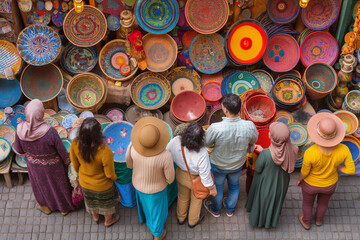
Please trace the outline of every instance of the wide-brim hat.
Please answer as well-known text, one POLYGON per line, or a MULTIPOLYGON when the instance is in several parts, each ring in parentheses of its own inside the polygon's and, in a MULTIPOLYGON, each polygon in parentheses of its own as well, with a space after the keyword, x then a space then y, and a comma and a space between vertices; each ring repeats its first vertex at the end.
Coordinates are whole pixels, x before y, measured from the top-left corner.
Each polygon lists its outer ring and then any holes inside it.
POLYGON ((340 118, 335 115, 331 113, 323 112, 321 112, 311 117, 307 125, 307 129, 309 136, 314 142, 320 146, 327 147, 333 147, 340 143, 343 139, 345 135, 345 127, 343 123, 340 118), (334 120, 336 130, 333 135, 329 137, 321 133, 319 129, 319 123, 322 119, 326 119, 324 118, 329 118, 333 120, 334 120))
POLYGON ((157 118, 148 116, 150 117, 144 117, 137 121, 132 130, 131 135, 131 141, 134 148, 139 154, 148 157, 154 156, 164 151, 166 147, 169 140, 169 132, 167 127, 165 123, 161 120, 157 118))

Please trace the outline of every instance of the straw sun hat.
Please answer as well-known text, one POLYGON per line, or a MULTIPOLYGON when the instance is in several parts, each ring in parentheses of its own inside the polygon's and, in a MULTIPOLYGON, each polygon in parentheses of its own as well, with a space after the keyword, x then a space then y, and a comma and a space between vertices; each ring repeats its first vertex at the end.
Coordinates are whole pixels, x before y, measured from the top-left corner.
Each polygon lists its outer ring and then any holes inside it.
POLYGON ((345 127, 343 123, 340 118, 333 114, 325 112, 322 112, 312 116, 307 125, 307 130, 310 137, 314 142, 320 146, 325 147, 333 147, 340 143, 343 139, 345 135, 345 127))
POLYGON ((169 132, 167 127, 163 121, 157 118, 148 116, 150 117, 144 117, 137 121, 132 130, 131 135, 131 141, 135 150, 141 155, 148 157, 154 156, 164 151, 167 145, 169 138, 169 132))

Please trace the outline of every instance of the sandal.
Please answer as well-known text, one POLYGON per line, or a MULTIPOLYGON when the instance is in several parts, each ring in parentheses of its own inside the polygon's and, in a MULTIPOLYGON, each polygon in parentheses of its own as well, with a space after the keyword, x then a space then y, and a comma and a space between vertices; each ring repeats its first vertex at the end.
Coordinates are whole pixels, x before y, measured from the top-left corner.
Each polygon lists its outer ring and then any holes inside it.
POLYGON ((310 228, 310 226, 305 224, 303 221, 303 215, 301 212, 298 216, 298 219, 301 224, 305 230, 309 230, 310 228))
POLYGON ((322 226, 322 221, 317 221, 316 220, 315 225, 319 227, 322 226))
POLYGON ((113 225, 114 224, 119 221, 120 217, 119 213, 118 215, 117 213, 114 218, 113 216, 113 222, 112 223, 108 225, 104 224, 105 227, 109 227, 113 225))
POLYGON ((66 211, 68 212, 61 212, 62 215, 65 216, 71 211, 66 211))
POLYGON ((46 206, 41 206, 38 204, 36 204, 36 208, 47 215, 51 214, 53 212, 46 206))

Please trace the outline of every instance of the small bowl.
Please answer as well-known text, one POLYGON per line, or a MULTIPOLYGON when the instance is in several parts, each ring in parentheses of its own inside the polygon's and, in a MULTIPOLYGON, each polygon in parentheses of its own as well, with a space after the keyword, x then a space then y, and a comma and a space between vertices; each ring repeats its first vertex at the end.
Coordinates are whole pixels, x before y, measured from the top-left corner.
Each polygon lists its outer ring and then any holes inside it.
POLYGON ((247 119, 254 122, 255 125, 264 125, 266 124, 275 116, 276 112, 276 108, 275 103, 272 98, 266 95, 256 95, 252 97, 251 97, 245 102, 244 107, 244 112, 247 119))
POLYGON ((307 96, 314 100, 321 99, 325 97, 335 89, 337 82, 337 75, 333 68, 329 65, 324 63, 314 63, 307 67, 303 76, 303 82, 305 83, 307 96))
POLYGON ((201 117, 204 113, 206 108, 206 104, 204 98, 199 94, 195 92, 191 91, 184 91, 175 96, 171 104, 170 109, 171 113, 177 118, 181 121, 186 122, 195 120, 201 117))
POLYGON ((305 94, 305 90, 301 82, 296 80, 292 78, 283 78, 277 80, 274 85, 271 92, 274 99, 275 103, 285 106, 297 106, 298 104, 302 104, 304 99, 305 94))
POLYGON ((346 110, 355 114, 358 115, 360 114, 360 91, 358 90, 353 90, 349 92, 348 93, 344 100, 342 107, 343 110, 346 110))
POLYGON ((354 114, 351 112, 345 110, 342 110, 334 112, 335 115, 341 119, 345 126, 346 134, 352 134, 358 129, 359 125, 359 121, 355 114, 354 114))
POLYGON ((202 94, 206 101, 208 101, 213 102, 218 101, 222 98, 221 91, 221 84, 217 82, 209 82, 205 84, 202 90, 202 94))

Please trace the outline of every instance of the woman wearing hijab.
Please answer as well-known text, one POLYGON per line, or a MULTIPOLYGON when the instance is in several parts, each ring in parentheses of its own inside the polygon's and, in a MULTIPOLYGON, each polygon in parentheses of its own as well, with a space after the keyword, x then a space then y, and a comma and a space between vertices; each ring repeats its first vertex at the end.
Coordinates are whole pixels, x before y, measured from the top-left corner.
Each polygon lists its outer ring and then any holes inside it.
POLYGON ((166 232, 164 227, 168 214, 167 185, 173 182, 175 177, 175 173, 171 153, 165 149, 169 139, 169 132, 167 127, 163 121, 154 117, 145 117, 137 121, 132 130, 131 135, 131 142, 126 153, 126 161, 128 168, 133 168, 132 182, 136 190, 136 197, 139 219, 141 223, 146 221, 146 224, 149 228, 155 240, 161 240, 165 238, 166 232))
POLYGON ((280 122, 275 122, 270 125, 269 137, 271 141, 270 147, 262 151, 256 161, 255 166, 255 173, 246 204, 246 210, 250 213, 249 220, 249 224, 254 227, 266 227, 264 228, 276 227, 278 222, 284 200, 287 192, 290 179, 290 173, 294 171, 296 159, 297 157, 298 147, 293 145, 290 140, 290 132, 286 125, 280 122))
POLYGON ((25 154, 27 161, 27 165, 29 177, 35 198, 38 204, 37 208, 46 214, 50 214, 53 211, 59 210, 64 216, 70 211, 76 209, 72 203, 71 186, 67 174, 67 170, 70 163, 69 155, 65 147, 56 130, 44 121, 44 108, 42 103, 39 99, 34 99, 29 103, 25 109, 25 116, 26 120, 18 125, 15 140, 12 148, 17 154, 21 155, 25 154))
POLYGON ((302 207, 303 213, 298 214, 298 219, 301 225, 307 230, 311 228, 312 211, 315 199, 317 196, 317 204, 315 216, 315 222, 316 226, 321 226, 323 219, 328 207, 328 202, 335 191, 338 178, 338 171, 348 174, 355 174, 355 166, 349 148, 343 144, 340 143, 343 139, 345 135, 345 127, 342 121, 336 115, 329 113, 318 113, 311 118, 308 123, 307 128, 309 137, 316 143, 305 151, 301 172, 297 181, 297 186, 301 187, 303 198, 302 207))

